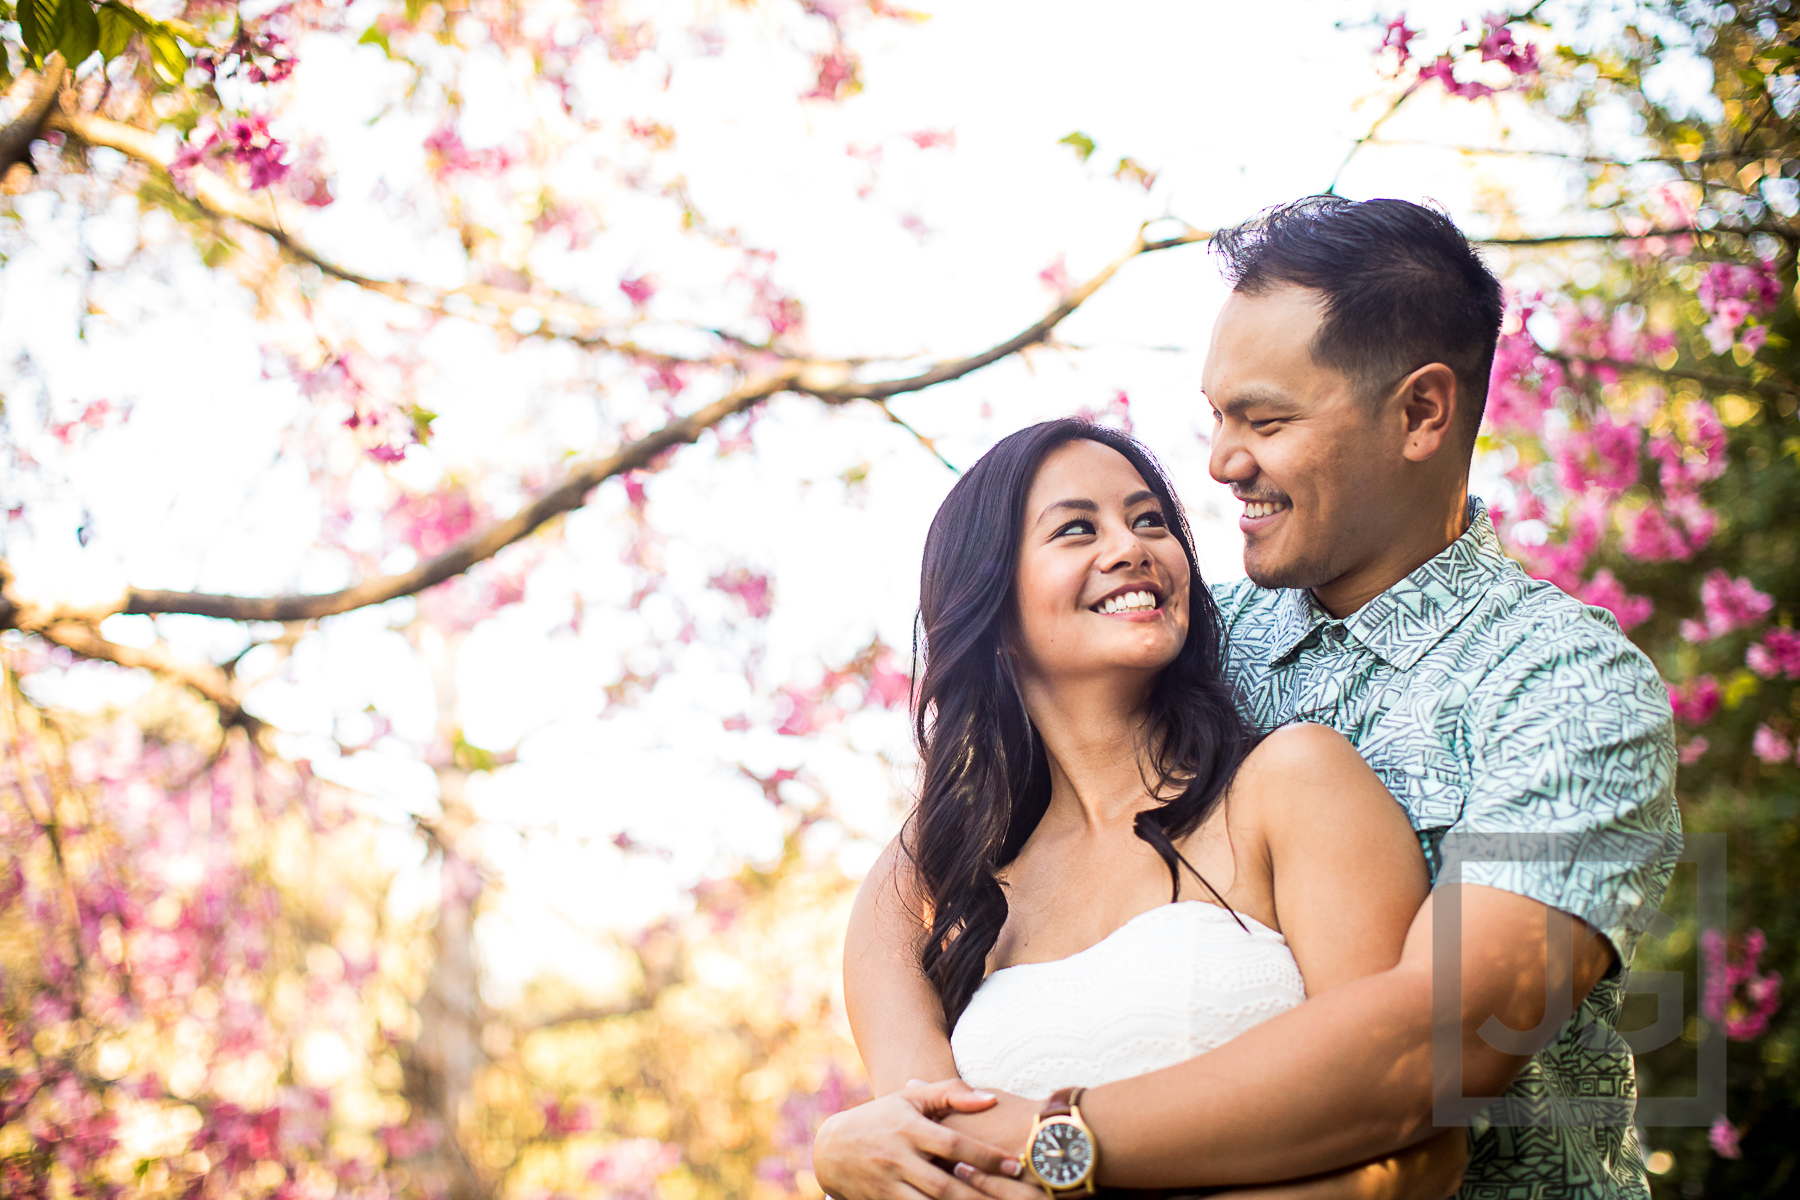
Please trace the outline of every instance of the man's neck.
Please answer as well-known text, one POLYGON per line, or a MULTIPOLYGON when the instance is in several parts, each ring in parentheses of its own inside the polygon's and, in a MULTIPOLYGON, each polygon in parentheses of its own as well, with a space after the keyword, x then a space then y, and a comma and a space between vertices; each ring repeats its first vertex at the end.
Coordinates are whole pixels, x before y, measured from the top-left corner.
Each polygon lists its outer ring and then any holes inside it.
POLYGON ((1311 590, 1315 599, 1332 616, 1341 619, 1348 617, 1441 553, 1460 538, 1470 525, 1467 489, 1459 492, 1454 508, 1443 511, 1443 519, 1421 524, 1381 550, 1371 561, 1311 590))

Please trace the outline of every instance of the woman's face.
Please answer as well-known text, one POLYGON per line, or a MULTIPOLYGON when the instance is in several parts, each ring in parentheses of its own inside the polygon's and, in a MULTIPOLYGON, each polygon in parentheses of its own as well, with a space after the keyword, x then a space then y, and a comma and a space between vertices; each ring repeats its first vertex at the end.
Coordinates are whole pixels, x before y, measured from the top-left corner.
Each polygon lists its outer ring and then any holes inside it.
POLYGON ((1189 563, 1161 503, 1129 461, 1115 449, 1091 440, 1079 439, 1061 445, 1044 459, 1029 491, 1015 584, 1019 664, 1027 674, 1048 683, 1122 671, 1149 677, 1175 659, 1186 639, 1189 619, 1189 563))

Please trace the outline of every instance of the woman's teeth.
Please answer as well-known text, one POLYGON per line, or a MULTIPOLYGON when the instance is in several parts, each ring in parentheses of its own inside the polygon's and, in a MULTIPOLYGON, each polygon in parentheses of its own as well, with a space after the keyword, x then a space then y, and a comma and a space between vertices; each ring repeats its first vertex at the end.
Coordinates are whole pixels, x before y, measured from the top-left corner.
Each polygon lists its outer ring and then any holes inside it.
POLYGON ((1273 515, 1277 512, 1282 511, 1287 505, 1268 502, 1245 502, 1244 516, 1251 519, 1256 519, 1273 515))
POLYGON ((1137 591, 1122 594, 1109 598, 1095 607, 1094 611, 1106 615, 1125 612, 1151 611, 1157 607, 1157 600, 1153 593, 1146 591, 1137 591))

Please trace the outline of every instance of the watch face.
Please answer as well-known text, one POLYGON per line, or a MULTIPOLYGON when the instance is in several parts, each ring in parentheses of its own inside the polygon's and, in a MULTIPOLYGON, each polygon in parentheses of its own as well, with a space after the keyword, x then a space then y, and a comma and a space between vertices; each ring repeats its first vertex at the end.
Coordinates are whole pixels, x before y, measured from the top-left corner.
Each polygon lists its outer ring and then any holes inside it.
POLYGON ((1029 1154, 1031 1168, 1044 1182, 1057 1189, 1072 1187, 1082 1182, 1091 1168, 1093 1160, 1093 1146, 1088 1134, 1083 1128, 1069 1121, 1052 1120, 1044 1124, 1034 1137, 1029 1154))

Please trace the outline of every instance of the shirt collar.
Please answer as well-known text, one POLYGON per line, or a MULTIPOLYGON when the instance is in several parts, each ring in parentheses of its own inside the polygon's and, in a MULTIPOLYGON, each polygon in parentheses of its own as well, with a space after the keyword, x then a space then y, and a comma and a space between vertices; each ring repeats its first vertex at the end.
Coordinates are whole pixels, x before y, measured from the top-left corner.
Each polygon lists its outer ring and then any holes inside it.
MULTIPOLYGON (((1469 498, 1469 526, 1455 542, 1342 622, 1345 633, 1396 669, 1408 669, 1460 621, 1507 563, 1485 505, 1479 498, 1469 498)), ((1268 661, 1272 665, 1293 652, 1314 631, 1334 620, 1307 589, 1282 589, 1277 601, 1268 661)))

